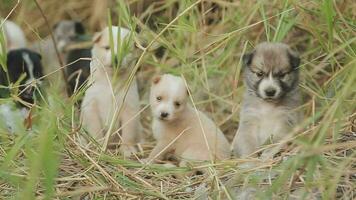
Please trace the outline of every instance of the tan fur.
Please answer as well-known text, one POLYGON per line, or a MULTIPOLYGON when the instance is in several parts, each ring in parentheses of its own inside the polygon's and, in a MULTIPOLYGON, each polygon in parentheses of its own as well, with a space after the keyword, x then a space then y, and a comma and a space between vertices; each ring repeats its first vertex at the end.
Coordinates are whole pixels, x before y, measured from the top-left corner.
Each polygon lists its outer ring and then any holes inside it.
MULTIPOLYGON (((114 74, 111 64, 111 50, 104 47, 109 46, 109 36, 108 27, 99 34, 100 38, 95 37, 95 41, 92 51, 93 59, 91 63, 91 75, 90 80, 93 84, 86 91, 82 104, 81 116, 83 121, 83 126, 89 133, 89 134, 102 143, 105 135, 113 120, 113 127, 111 133, 114 133, 121 125, 122 129, 121 132, 122 142, 120 149, 124 156, 129 156, 137 150, 133 146, 144 139, 141 126, 139 112, 140 108, 139 97, 136 80, 133 81, 129 88, 125 101, 123 103, 125 92, 125 81, 127 80, 129 73, 125 72, 119 73, 119 77, 115 78, 119 81, 113 82, 114 74), (119 111, 120 106, 123 106, 121 114, 115 119, 113 115, 119 111)), ((121 34, 122 39, 126 37, 129 33, 128 29, 119 28, 113 26, 112 31, 113 29, 114 47, 119 43, 116 40, 117 34, 121 34)), ((117 134, 110 138, 110 143, 118 142, 118 138, 117 134)))
POLYGON ((263 144, 271 142, 276 142, 285 137, 291 132, 293 127, 300 121, 301 114, 297 109, 300 104, 300 96, 298 86, 298 72, 296 68, 292 71, 289 55, 296 56, 287 45, 279 43, 262 43, 254 50, 251 62, 245 66, 244 74, 246 89, 243 100, 242 107, 240 114, 240 121, 239 128, 232 143, 232 148, 236 156, 244 157, 256 151, 263 144), (255 87, 255 83, 263 84, 263 80, 258 82, 259 79, 266 79, 266 85, 269 80, 272 86, 276 87, 281 95, 270 99, 266 99, 265 95, 259 94, 264 91, 255 87), (278 81, 273 81, 273 74, 289 72, 282 77, 279 77, 280 81, 289 86, 288 90, 278 86, 278 81), (259 78, 252 71, 256 69, 261 70, 266 74, 264 78, 259 78))
POLYGON ((175 156, 181 159, 180 165, 185 165, 186 162, 191 161, 199 161, 228 159, 230 155, 229 150, 229 144, 222 132, 215 124, 214 122, 201 112, 197 111, 188 103, 189 97, 183 80, 179 77, 167 74, 154 79, 151 87, 150 102, 153 115, 153 123, 152 127, 154 136, 157 141, 156 145, 150 154, 147 160, 162 159, 168 152, 172 152, 175 156), (170 115, 165 119, 161 119, 159 113, 166 112, 170 115), (180 107, 175 106, 175 102, 180 102, 180 107), (157 96, 163 97, 160 101, 157 100, 157 96), (206 141, 204 138, 204 133, 206 137, 206 141))

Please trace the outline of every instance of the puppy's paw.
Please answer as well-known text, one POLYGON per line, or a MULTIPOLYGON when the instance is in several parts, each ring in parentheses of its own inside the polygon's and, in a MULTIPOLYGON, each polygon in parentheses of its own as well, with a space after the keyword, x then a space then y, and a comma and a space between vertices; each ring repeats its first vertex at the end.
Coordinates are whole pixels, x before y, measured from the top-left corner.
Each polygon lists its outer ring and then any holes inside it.
POLYGON ((136 148, 132 145, 122 145, 119 150, 120 150, 121 154, 126 158, 127 158, 138 152, 136 148))

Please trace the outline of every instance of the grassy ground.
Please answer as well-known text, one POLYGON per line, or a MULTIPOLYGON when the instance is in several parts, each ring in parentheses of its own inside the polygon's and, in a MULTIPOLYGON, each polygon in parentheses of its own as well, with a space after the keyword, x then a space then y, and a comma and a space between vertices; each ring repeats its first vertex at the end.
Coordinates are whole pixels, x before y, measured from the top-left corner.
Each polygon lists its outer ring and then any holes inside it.
MULTIPOLYGON (((149 78, 156 73, 167 73, 182 74, 187 80, 197 107, 207 113, 216 122, 231 141, 238 128, 240 103, 244 87, 241 78, 241 55, 261 41, 284 41, 300 52, 302 58, 300 87, 303 93, 303 103, 301 107, 305 116, 302 124, 294 130, 295 138, 283 142, 283 148, 275 158, 263 163, 255 159, 236 159, 215 163, 206 163, 198 167, 209 169, 210 175, 203 177, 173 178, 173 174, 183 174, 192 168, 165 168, 160 165, 143 166, 138 159, 147 156, 154 145, 154 141, 144 144, 137 158, 124 159, 115 151, 102 152, 83 148, 74 141, 75 134, 82 134, 73 98, 66 97, 64 91, 58 91, 57 82, 48 81, 42 103, 33 107, 29 131, 21 122, 15 134, 9 134, 6 129, 0 127, 0 199, 78 199, 82 197, 89 199, 193 199, 198 195, 194 188, 207 189, 210 199, 235 199, 236 187, 257 189, 258 199, 295 199, 311 199, 316 196, 322 199, 356 199, 356 124, 356 3, 352 0, 297 1, 287 0, 257 1, 253 0, 231 1, 222 0, 198 1, 181 0, 158 1, 153 4, 130 1, 131 14, 124 12, 121 2, 94 0, 59 1, 41 0, 40 4, 51 24, 63 18, 81 19, 91 33, 102 28, 108 20, 109 6, 113 24, 120 24, 127 27, 136 27, 140 32, 143 47, 152 46, 141 53, 137 76, 141 83, 140 92, 143 111, 142 118, 146 133, 150 136, 150 113, 147 107, 149 78), (253 168, 245 168, 241 166, 251 162, 255 163, 253 168)), ((3 18, 8 16, 22 26, 31 41, 47 35, 48 31, 38 9, 32 1, 1 0, 0 14, 3 18)), ((0 103, 16 101, 16 95, 6 99, 1 99, 0 103)), ((0 56, 0 63, 4 63, 4 57, 0 56)), ((61 78, 59 72, 52 75, 61 78)))

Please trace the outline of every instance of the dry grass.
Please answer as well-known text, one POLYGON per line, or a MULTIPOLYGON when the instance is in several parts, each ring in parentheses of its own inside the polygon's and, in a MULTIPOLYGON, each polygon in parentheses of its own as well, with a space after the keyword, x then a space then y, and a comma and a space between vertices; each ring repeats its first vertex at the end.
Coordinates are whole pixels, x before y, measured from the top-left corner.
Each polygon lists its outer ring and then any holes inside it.
MULTIPOLYGON (((161 165, 140 165, 139 158, 146 157, 154 145, 154 141, 143 145, 138 158, 124 159, 115 151, 102 152, 83 148, 74 141, 76 134, 82 134, 73 98, 68 98, 52 84, 48 84, 43 102, 34 108, 32 118, 32 129, 28 132, 21 126, 18 133, 12 135, 0 126, 0 199, 77 199, 81 197, 87 199, 197 199, 195 188, 206 189, 210 199, 234 199, 237 188, 258 188, 256 198, 263 199, 306 199, 356 199, 356 123, 356 23, 356 4, 353 0, 297 1, 229 1, 225 0, 193 1, 133 1, 127 1, 136 17, 130 18, 139 30, 142 46, 146 47, 153 40, 152 47, 144 51, 137 75, 140 85, 140 92, 143 108, 148 104, 148 83, 153 74, 166 72, 185 75, 197 107, 209 114, 220 127, 230 141, 237 130, 239 119, 238 115, 243 89, 240 56, 261 41, 284 41, 301 53, 302 63, 301 69, 302 81, 300 85, 303 93, 304 104, 300 108, 305 114, 305 120, 295 131, 295 137, 282 142, 283 148, 277 156, 265 162, 254 159, 233 159, 212 164, 207 163, 187 168, 167 168, 161 165), (194 167, 208 168, 211 173, 204 177, 182 177, 194 167)), ((125 22, 122 10, 115 1, 88 0, 58 1, 40 0, 40 4, 51 24, 65 18, 80 19, 92 33, 105 26, 108 13, 107 6, 111 8, 113 24, 132 25, 125 22)), ((47 35, 48 30, 40 13, 32 1, 21 1, 9 17, 22 26, 31 41, 47 35)), ((10 0, 2 0, 0 14, 4 18, 17 3, 10 0)), ((145 109, 142 118, 146 134, 151 135, 149 109, 145 109)), ((16 100, 16 97, 0 99, 0 103, 16 100)), ((60 76, 58 72, 51 76, 60 76)))

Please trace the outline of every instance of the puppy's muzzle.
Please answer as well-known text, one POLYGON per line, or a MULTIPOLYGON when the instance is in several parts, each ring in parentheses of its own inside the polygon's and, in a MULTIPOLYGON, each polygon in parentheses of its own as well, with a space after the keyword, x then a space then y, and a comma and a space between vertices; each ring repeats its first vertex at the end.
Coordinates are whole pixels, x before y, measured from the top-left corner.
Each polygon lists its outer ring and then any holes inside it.
POLYGON ((165 119, 169 116, 169 113, 165 112, 161 112, 160 115, 160 119, 164 120, 165 119))
POLYGON ((276 89, 272 88, 268 88, 264 91, 266 95, 268 98, 274 98, 276 94, 276 89))
POLYGON ((24 91, 20 94, 20 98, 24 101, 28 103, 32 103, 30 104, 34 103, 34 99, 33 95, 34 97, 35 87, 33 86, 31 86, 25 89, 24 87, 24 91))
MULTIPOLYGON (((43 83, 39 80, 36 80, 35 84, 32 85, 32 84, 28 86, 24 86, 20 87, 20 89, 22 92, 20 93, 20 97, 22 100, 32 104, 34 103, 34 96, 36 92, 36 88, 39 88, 42 84, 43 83)), ((30 83, 29 79, 27 82, 28 83, 30 83)))

